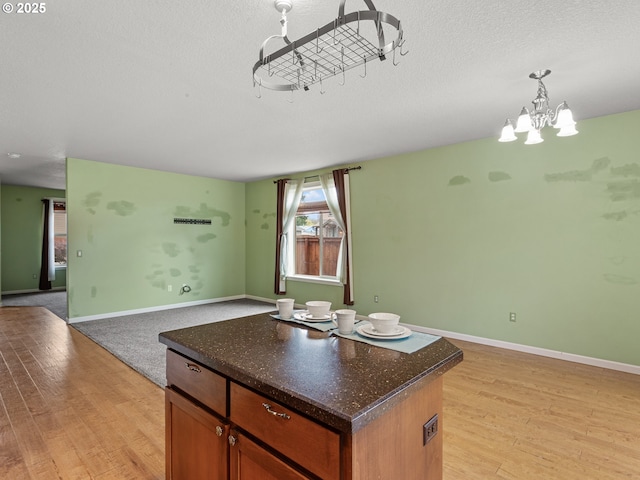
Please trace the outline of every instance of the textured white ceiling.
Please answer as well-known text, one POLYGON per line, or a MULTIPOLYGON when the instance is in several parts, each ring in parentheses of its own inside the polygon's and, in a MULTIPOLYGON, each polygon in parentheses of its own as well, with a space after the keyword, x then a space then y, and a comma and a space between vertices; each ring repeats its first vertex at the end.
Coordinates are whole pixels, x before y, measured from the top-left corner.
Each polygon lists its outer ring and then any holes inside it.
MULTIPOLYGON (((251 70, 263 39, 280 32, 279 17, 272 0, 145 0, 49 0, 44 14, 0 13, 0 178, 2 183, 64 188, 64 157, 71 157, 224 179, 248 181, 498 135, 506 116, 513 117, 535 97, 536 83, 527 77, 531 71, 548 68, 554 72, 545 80, 553 106, 567 99, 577 120, 640 108, 640 0, 606 0, 373 0, 377 8, 401 19, 409 53, 394 67, 390 60, 369 64, 367 78, 360 78, 361 70, 348 70, 344 87, 335 79, 323 83, 327 94, 320 95, 318 89, 290 94, 264 90, 260 100, 252 84, 251 70), (21 152, 21 159, 9 159, 7 152, 21 152)), ((297 39, 336 18, 339 0, 295 0, 289 16, 289 38, 297 39)), ((363 0, 346 1, 346 12, 367 9, 363 0)))

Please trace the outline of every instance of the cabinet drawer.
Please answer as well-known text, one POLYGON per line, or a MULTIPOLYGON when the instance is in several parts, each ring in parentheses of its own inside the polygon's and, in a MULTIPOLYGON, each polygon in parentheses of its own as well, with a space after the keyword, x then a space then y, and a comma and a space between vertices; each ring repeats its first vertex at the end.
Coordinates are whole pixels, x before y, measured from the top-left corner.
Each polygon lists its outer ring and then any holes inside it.
POLYGON ((167 384, 170 386, 176 387, 208 407, 220 415, 226 418, 227 390, 227 383, 225 378, 215 373, 207 368, 192 360, 168 349, 167 352, 167 364, 166 368, 167 384))
POLYGON ((340 435, 311 420, 304 417, 278 403, 231 382, 230 393, 230 420, 241 428, 316 475, 324 479, 338 479, 340 471, 340 435))

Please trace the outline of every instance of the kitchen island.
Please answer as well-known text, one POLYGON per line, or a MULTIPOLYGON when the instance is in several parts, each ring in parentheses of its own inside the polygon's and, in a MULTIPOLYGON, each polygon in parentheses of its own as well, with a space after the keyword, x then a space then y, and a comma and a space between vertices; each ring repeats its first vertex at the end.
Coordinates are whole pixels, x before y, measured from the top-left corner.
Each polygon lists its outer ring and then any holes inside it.
POLYGON ((462 351, 443 338, 412 354, 407 354, 335 336, 297 324, 275 320, 267 313, 161 333, 159 339, 167 348, 166 429, 167 478, 292 479, 314 478, 333 479, 442 479, 442 398, 442 375, 462 360, 462 351))

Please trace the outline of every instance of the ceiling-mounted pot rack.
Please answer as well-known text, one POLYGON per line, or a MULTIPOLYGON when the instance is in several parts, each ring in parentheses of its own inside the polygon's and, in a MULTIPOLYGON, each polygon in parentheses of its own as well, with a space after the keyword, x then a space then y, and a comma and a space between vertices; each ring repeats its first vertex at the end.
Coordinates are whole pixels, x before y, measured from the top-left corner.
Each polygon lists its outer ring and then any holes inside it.
POLYGON ((309 90, 310 85, 319 84, 320 93, 324 93, 322 81, 338 75, 342 76, 341 85, 345 82, 344 71, 363 65, 362 77, 366 76, 366 63, 376 59, 384 60, 393 52, 393 64, 397 66, 396 49, 403 57, 407 52, 403 50, 405 41, 400 21, 393 15, 376 10, 372 0, 364 0, 369 10, 344 13, 345 0, 341 0, 336 19, 295 41, 291 41, 287 35, 287 23, 286 14, 292 7, 291 0, 275 0, 275 7, 282 12, 282 34, 268 37, 261 46, 258 60, 253 68, 253 84, 259 88, 259 98, 263 88, 280 91, 309 90), (271 40, 280 38, 287 44, 271 54, 265 54, 265 47, 271 40), (363 26, 371 21, 375 27, 375 38, 366 39, 363 35, 363 26), (386 43, 383 23, 394 28, 397 35, 392 42, 386 43))

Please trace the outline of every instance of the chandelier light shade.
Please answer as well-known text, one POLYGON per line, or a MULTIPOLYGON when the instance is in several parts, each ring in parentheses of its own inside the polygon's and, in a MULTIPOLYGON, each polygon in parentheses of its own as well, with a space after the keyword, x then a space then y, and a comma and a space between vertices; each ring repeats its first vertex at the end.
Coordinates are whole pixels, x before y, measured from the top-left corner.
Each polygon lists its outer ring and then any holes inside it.
POLYGON ((340 1, 337 18, 296 40, 290 40, 288 36, 286 15, 293 7, 293 0, 275 0, 274 5, 281 14, 281 34, 268 37, 261 46, 258 60, 253 67, 253 85, 259 89, 258 99, 262 94, 262 88, 279 91, 308 91, 312 85, 319 85, 319 90, 323 95, 323 80, 336 76, 341 77, 340 85, 345 84, 345 71, 362 65, 361 77, 367 76, 367 62, 375 60, 385 60, 388 55, 393 55, 392 64, 397 66, 396 49, 402 57, 407 53, 404 49, 403 31, 399 20, 392 15, 376 10, 372 0, 365 0, 368 10, 345 13, 345 0, 340 1), (269 53, 265 50, 268 43, 278 38, 285 44, 278 49, 269 53), (390 41, 385 39, 385 35, 392 37, 390 41))
POLYGON ((541 79, 549 75, 551 71, 547 69, 531 73, 529 77, 538 81, 537 97, 532 101, 534 107, 531 111, 523 107, 516 122, 515 129, 512 120, 507 119, 503 127, 499 142, 509 142, 517 140, 515 133, 527 133, 525 144, 530 145, 544 142, 540 131, 547 125, 551 126, 559 130, 557 136, 561 137, 572 136, 578 133, 572 113, 566 101, 560 104, 554 111, 549 108, 549 99, 547 90, 541 79))

